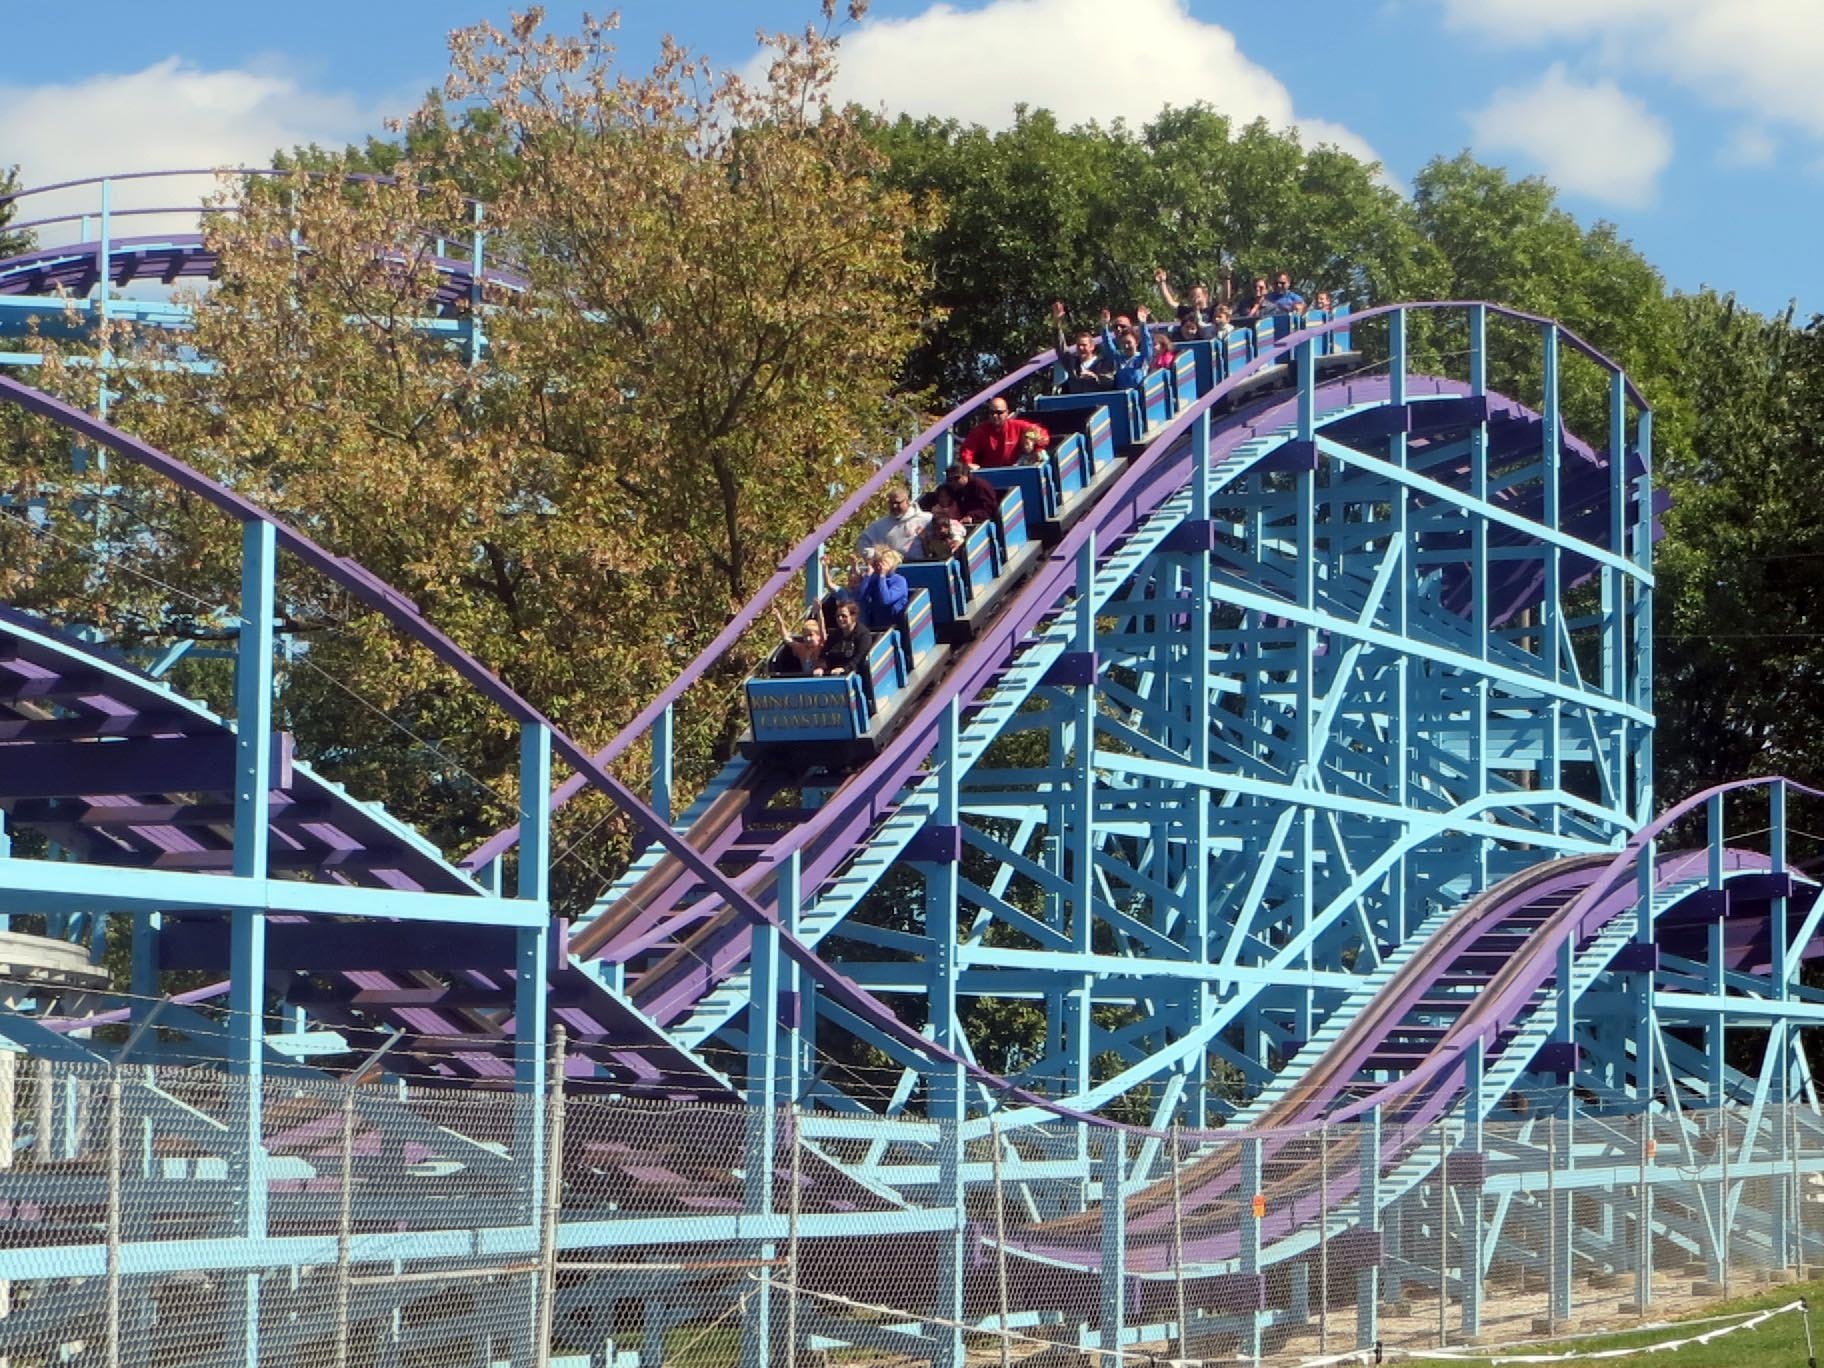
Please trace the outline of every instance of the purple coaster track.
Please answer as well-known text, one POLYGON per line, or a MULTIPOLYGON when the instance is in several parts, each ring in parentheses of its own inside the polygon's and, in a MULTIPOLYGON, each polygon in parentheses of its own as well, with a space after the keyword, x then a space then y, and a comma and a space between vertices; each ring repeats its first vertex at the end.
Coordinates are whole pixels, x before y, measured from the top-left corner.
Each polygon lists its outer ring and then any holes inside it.
MULTIPOLYGON (((201 232, 187 231, 115 236, 105 230, 109 221, 177 217, 197 218, 233 210, 215 206, 192 203, 88 210, 21 219, 7 226, 9 232, 32 232, 76 226, 80 241, 42 246, 0 261, 0 295, 80 301, 105 280, 112 290, 145 283, 171 288, 179 282, 215 279, 221 263, 201 232), (104 238, 85 236, 94 222, 103 225, 104 238)), ((489 293, 517 293, 527 288, 526 276, 510 267, 483 267, 478 282, 473 258, 444 251, 427 259, 438 278, 433 303, 439 315, 450 316, 468 305, 478 284, 489 293)), ((0 198, 0 205, 13 204, 16 209, 35 197, 123 183, 215 176, 252 177, 279 180, 295 173, 263 169, 190 169, 134 173, 26 188, 0 198)), ((390 176, 352 174, 342 178, 351 183, 396 184, 390 176)), ((479 201, 466 202, 479 211, 479 201)), ((321 173, 297 173, 319 178, 321 173)))

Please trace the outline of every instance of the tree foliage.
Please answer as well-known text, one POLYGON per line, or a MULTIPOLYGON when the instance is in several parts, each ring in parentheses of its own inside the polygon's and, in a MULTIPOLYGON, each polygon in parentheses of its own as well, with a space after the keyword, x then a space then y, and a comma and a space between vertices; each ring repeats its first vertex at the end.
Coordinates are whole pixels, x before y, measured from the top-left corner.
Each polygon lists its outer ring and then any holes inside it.
POLYGON ((1181 288, 1198 279, 1217 287, 1220 271, 1232 266, 1240 283, 1285 264, 1307 290, 1326 289, 1362 302, 1430 296, 1443 278, 1442 264, 1422 236, 1400 195, 1381 181, 1378 168, 1329 147, 1304 148, 1295 136, 1256 122, 1242 127, 1202 105, 1167 110, 1137 133, 1120 124, 1063 129, 1049 112, 1021 110, 1010 128, 998 132, 932 119, 872 123, 874 141, 889 160, 885 182, 945 208, 941 222, 914 237, 914 250, 932 273, 931 326, 907 365, 908 380, 957 401, 1050 342, 1043 323, 1051 300, 1062 297, 1085 323, 1102 307, 1127 308, 1153 297, 1153 269, 1163 266, 1181 288))
MULTIPOLYGON (((822 31, 770 40, 768 79, 751 84, 669 46, 647 74, 618 67, 608 24, 550 35, 533 12, 503 31, 485 24, 454 35, 450 85, 410 123, 400 157, 363 156, 392 179, 344 181, 346 162, 307 150, 290 180, 237 186, 209 229, 221 279, 195 298, 195 331, 180 338, 96 339, 143 363, 120 374, 112 415, 374 571, 579 738, 603 742, 674 676, 839 496, 867 475, 904 425, 893 380, 915 332, 920 275, 902 243, 923 222, 907 196, 878 184, 879 157, 850 116, 825 106, 833 45, 822 31), (460 187, 490 180, 488 259, 502 270, 480 321, 440 272, 438 240, 462 243, 471 212, 460 187), (478 362, 465 345, 467 325, 481 321, 489 342, 478 362)), ((285 608, 305 645, 287 681, 288 722, 325 742, 319 761, 455 845, 500 822, 512 784, 514 740, 446 677, 336 595, 301 578, 284 585, 285 608)), ((168 595, 149 584, 182 582, 213 603, 232 604, 238 551, 232 529, 171 497, 122 490, 134 569, 152 579, 120 583, 142 624, 170 616, 168 595)), ((685 787, 726 741, 742 659, 681 720, 685 787)), ((53 366, 49 383, 80 387, 84 371, 53 366)), ((55 586, 67 606, 83 593, 80 575, 55 586)), ((133 620, 117 616, 110 633, 131 640, 133 620)))
POLYGON ((1737 306, 1733 298, 1706 292, 1677 300, 1685 343, 1676 384, 1691 402, 1689 443, 1660 460, 1660 474, 1673 499, 1659 556, 1659 638, 1656 657, 1660 789, 1669 797, 1751 773, 1783 773, 1813 782, 1824 773, 1824 616, 1824 529, 1817 515, 1816 473, 1824 453, 1824 319, 1796 328, 1789 316, 1767 319, 1737 306))
POLYGON ((4 198, 16 194, 20 188, 17 165, 0 167, 0 260, 31 250, 35 238, 29 231, 9 230, 8 225, 17 219, 17 202, 4 198))
MULTIPOLYGON (((1160 266, 1178 286, 1280 270, 1360 306, 1405 298, 1483 298, 1559 319, 1626 366, 1656 409, 1655 458, 1676 499, 1661 557, 1661 791, 1668 799, 1721 775, 1778 767, 1817 774, 1813 635, 1819 557, 1804 490, 1824 394, 1824 338, 1788 318, 1762 319, 1716 295, 1678 296, 1611 224, 1578 225, 1546 184, 1457 156, 1432 160, 1405 195, 1374 166, 1258 122, 1240 127, 1203 105, 1166 109, 1144 126, 1062 126, 1048 111, 1025 109, 1003 130, 829 108, 830 28, 770 40, 768 79, 747 83, 669 46, 649 73, 618 66, 608 24, 552 35, 536 15, 456 34, 451 78, 397 132, 342 151, 294 150, 294 181, 238 188, 235 214, 212 218, 223 278, 198 299, 197 329, 163 359, 227 358, 211 371, 126 373, 113 414, 244 490, 389 580, 580 736, 604 739, 660 688, 819 515, 894 445, 908 398, 956 401, 1047 345, 1046 305, 1062 296, 1080 319, 1147 299, 1160 266), (460 255, 477 211, 464 195, 483 199, 488 258, 516 282, 488 294, 483 359, 466 355, 467 300, 439 299, 432 241, 460 255), (397 183, 342 183, 344 171, 381 173, 397 183)), ((287 588, 308 664, 293 670, 290 704, 335 735, 342 770, 454 839, 491 824, 513 747, 335 596, 300 583, 287 588), (470 780, 425 755, 412 735, 468 737, 470 780)), ((124 474, 96 542, 209 603, 233 600, 233 540, 124 474)), ((87 622, 103 616, 90 564, 53 562, 40 529, 8 526, 0 587, 21 602, 62 603, 87 622)), ((109 634, 210 630, 203 609, 143 582, 106 611, 109 634)), ((727 740, 740 658, 680 722, 696 774, 727 740)), ((10 431, 12 480, 25 492, 55 487, 69 455, 57 440, 10 431)), ((1522 398, 1538 398, 1538 338, 1515 327, 1495 330, 1496 368, 1522 398)), ((1567 366, 1563 394, 1573 426, 1601 439, 1608 389, 1592 367, 1567 366)), ((1462 335, 1415 326, 1415 353, 1460 368, 1462 335)), ((94 376, 53 358, 44 383, 92 401, 94 376)), ((94 345, 133 351, 113 325, 94 345)))

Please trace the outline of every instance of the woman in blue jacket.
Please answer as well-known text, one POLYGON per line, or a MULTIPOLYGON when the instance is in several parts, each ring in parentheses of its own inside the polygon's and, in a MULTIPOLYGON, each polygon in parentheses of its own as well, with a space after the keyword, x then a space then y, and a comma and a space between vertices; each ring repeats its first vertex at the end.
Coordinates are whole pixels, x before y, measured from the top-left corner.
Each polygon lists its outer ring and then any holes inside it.
POLYGON ((1104 357, 1114 368, 1113 387, 1139 391, 1151 366, 1153 351, 1149 310, 1143 305, 1135 309, 1133 323, 1124 318, 1111 327, 1112 316, 1106 308, 1102 312, 1103 328, 1101 346, 1104 357))
POLYGON ((909 598, 908 581, 897 571, 902 559, 899 553, 889 548, 883 548, 872 557, 870 573, 863 577, 856 591, 863 625, 875 633, 890 630, 905 612, 909 598))

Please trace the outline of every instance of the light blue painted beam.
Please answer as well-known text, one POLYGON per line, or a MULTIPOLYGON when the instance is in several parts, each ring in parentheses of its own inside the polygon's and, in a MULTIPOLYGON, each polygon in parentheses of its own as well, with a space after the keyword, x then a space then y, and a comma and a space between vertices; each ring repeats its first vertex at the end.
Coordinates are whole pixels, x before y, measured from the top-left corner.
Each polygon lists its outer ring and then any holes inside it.
POLYGON ((387 918, 411 921, 537 927, 548 918, 541 909, 503 898, 346 887, 284 879, 232 878, 209 874, 82 865, 42 860, 16 860, 8 866, 7 888, 0 889, 0 909, 12 913, 47 910, 108 912, 147 908, 167 910, 259 909, 269 913, 387 918))

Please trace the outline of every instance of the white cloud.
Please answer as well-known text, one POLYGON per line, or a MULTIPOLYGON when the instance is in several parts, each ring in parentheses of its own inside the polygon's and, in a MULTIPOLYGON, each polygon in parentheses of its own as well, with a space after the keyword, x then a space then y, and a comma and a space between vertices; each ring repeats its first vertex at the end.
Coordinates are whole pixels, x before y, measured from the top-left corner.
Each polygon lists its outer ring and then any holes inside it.
POLYGON ((1642 103, 1607 82, 1583 84, 1571 79, 1559 63, 1531 86, 1499 89, 1485 107, 1470 117, 1478 154, 1518 153, 1562 189, 1620 206, 1641 207, 1653 202, 1658 176, 1671 159, 1672 139, 1663 122, 1650 114, 1642 103))
MULTIPOLYGON (((277 65, 207 71, 172 56, 132 73, 101 75, 65 84, 0 85, 0 151, 19 163, 21 185, 29 187, 97 175, 138 171, 268 165, 275 150, 313 141, 334 147, 380 128, 380 114, 346 94, 309 88, 277 65)), ((214 187, 210 176, 123 182, 113 188, 114 208, 145 208, 197 202, 214 187)), ((92 189, 32 197, 19 206, 21 220, 95 209, 98 193, 92 189)), ((141 217, 123 221, 116 233, 177 230, 180 219, 141 217)), ((71 239, 75 232, 51 230, 41 235, 48 243, 71 239)))
POLYGON ((1367 160, 1379 160, 1365 140, 1340 124, 1298 118, 1289 91, 1274 75, 1244 56, 1230 30, 1192 17, 1184 0, 1021 0, 993 0, 982 8, 965 11, 941 2, 908 19, 871 19, 843 38, 836 96, 895 114, 931 115, 998 128, 1011 124, 1015 104, 1049 108, 1065 125, 1122 118, 1136 126, 1153 118, 1165 104, 1187 105, 1202 101, 1241 124, 1262 117, 1274 128, 1298 126, 1306 143, 1328 142, 1367 160))
POLYGON ((1586 40, 1590 54, 1608 70, 1636 72, 1670 80, 1709 107, 1738 112, 1772 125, 1789 126, 1824 142, 1824 83, 1816 75, 1824 66, 1824 18, 1817 0, 1440 0, 1450 26, 1508 46, 1562 45, 1569 40, 1586 40))
POLYGON ((1718 163, 1724 167, 1758 169, 1774 165, 1778 151, 1778 142, 1765 128, 1751 124, 1738 127, 1718 153, 1718 163))
POLYGON ((1533 44, 1592 35, 1657 14, 1679 0, 1441 0, 1450 28, 1473 32, 1506 43, 1533 44))

